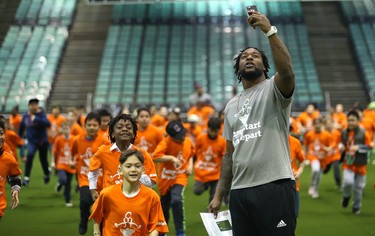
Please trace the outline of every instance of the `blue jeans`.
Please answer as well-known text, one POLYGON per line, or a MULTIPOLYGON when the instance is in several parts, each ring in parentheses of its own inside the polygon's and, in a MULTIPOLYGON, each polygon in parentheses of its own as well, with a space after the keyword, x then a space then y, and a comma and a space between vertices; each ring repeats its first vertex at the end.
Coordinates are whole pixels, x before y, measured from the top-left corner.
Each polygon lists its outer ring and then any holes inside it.
POLYGON ((71 201, 71 187, 72 177, 73 175, 69 173, 64 170, 57 170, 58 180, 59 183, 64 186, 64 194, 65 202, 68 203, 71 201))
POLYGON ((26 177, 30 177, 33 163, 33 161, 36 151, 40 152, 39 153, 39 159, 45 176, 49 176, 50 173, 49 168, 47 156, 48 156, 48 146, 49 146, 48 142, 42 143, 36 143, 28 142, 27 147, 27 160, 25 166, 25 172, 24 176, 26 177))

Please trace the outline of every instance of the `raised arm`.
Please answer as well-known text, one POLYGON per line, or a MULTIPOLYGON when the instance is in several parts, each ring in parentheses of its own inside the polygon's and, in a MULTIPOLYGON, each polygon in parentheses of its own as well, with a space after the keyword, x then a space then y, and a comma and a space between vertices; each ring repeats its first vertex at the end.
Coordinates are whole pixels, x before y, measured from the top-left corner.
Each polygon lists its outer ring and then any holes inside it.
POLYGON ((295 81, 293 68, 290 55, 288 50, 283 42, 282 42, 277 33, 271 34, 271 32, 274 32, 274 28, 272 27, 270 22, 266 16, 256 12, 254 12, 248 19, 248 23, 253 27, 258 27, 266 34, 270 32, 268 38, 271 48, 273 57, 276 67, 277 72, 275 76, 275 81, 276 85, 285 98, 289 98, 293 93, 295 85, 295 81))

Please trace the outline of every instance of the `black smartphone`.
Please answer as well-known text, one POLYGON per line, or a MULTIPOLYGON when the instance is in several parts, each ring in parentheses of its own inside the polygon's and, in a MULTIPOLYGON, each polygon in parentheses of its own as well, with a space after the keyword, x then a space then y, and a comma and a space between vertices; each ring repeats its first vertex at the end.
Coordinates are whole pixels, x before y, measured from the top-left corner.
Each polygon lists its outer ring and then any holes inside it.
POLYGON ((247 13, 249 16, 254 12, 258 12, 257 6, 255 5, 250 5, 252 6, 247 6, 246 9, 247 13))

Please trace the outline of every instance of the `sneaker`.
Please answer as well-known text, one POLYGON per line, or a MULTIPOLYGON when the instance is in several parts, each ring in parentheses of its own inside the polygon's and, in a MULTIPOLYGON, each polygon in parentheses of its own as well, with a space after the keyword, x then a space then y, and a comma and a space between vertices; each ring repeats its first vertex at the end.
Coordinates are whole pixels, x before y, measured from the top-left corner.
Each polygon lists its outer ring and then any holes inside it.
POLYGON ((73 207, 73 203, 72 202, 69 202, 65 203, 65 206, 71 208, 69 207, 73 207))
POLYGON ((310 186, 308 190, 308 193, 311 197, 315 192, 315 188, 312 186, 310 186))
POLYGON ((80 222, 79 227, 79 234, 84 235, 87 231, 87 222, 80 222))
POLYGON ((341 204, 342 207, 345 208, 348 206, 350 198, 350 196, 348 197, 343 197, 341 204))
POLYGON ((353 214, 359 215, 361 211, 360 212, 360 208, 353 207, 352 210, 353 214))
POLYGON ((56 182, 55 188, 55 192, 58 193, 62 190, 63 186, 63 185, 58 182, 57 184, 56 182))
POLYGON ((311 196, 314 200, 315 199, 319 198, 319 192, 318 191, 314 191, 311 196))
POLYGON ((43 177, 44 183, 44 184, 48 184, 50 181, 50 175, 45 176, 43 177))
POLYGON ((29 179, 25 179, 22 181, 22 185, 27 187, 28 185, 29 187, 29 179))

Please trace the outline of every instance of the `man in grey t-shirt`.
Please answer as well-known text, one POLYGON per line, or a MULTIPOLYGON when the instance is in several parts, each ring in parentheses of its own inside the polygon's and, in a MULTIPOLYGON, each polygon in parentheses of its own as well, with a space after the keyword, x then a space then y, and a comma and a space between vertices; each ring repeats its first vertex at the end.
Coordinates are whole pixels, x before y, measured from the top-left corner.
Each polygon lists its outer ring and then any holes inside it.
POLYGON ((227 140, 226 153, 223 159, 220 179, 217 188, 214 198, 208 206, 208 211, 213 212, 216 216, 226 191, 231 190, 229 207, 231 212, 233 235, 294 235, 296 220, 294 208, 294 197, 295 187, 293 173, 291 169, 288 139, 289 121, 292 97, 295 85, 294 73, 289 52, 278 36, 276 27, 272 26, 267 17, 255 11, 248 18, 248 24, 254 28, 259 27, 266 35, 265 40, 269 41, 276 66, 277 72, 272 78, 268 78, 269 65, 267 58, 263 52, 256 48, 245 48, 235 59, 235 73, 245 89, 241 93, 229 101, 225 109, 225 116, 223 136, 227 140))

